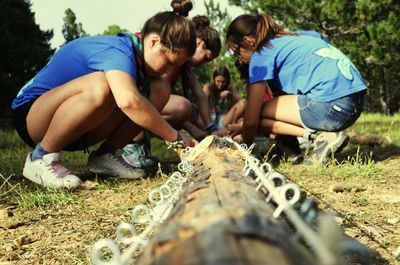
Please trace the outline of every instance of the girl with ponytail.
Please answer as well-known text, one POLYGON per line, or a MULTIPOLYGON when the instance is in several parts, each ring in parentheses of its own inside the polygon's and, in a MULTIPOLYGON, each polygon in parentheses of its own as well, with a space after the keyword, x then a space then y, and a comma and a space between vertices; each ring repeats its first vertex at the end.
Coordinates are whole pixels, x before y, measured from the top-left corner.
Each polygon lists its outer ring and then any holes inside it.
POLYGON ((244 143, 251 144, 257 132, 265 132, 284 135, 301 136, 313 141, 314 151, 311 163, 324 163, 330 155, 341 149, 346 145, 348 138, 343 130, 351 126, 360 115, 363 108, 366 86, 358 70, 346 55, 325 40, 284 30, 267 13, 258 15, 242 15, 233 20, 227 29, 226 41, 231 53, 239 59, 241 63, 249 63, 249 78, 250 88, 243 122, 242 135, 244 143), (281 95, 263 103, 263 96, 267 87, 281 95))

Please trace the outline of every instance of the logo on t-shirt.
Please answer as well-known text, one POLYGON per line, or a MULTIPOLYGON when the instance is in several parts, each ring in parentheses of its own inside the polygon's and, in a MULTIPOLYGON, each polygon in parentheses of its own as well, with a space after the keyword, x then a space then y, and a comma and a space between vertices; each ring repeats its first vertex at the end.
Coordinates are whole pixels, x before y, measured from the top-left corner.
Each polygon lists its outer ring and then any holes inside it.
POLYGON ((345 78, 349 80, 353 80, 354 78, 351 72, 350 68, 354 68, 352 69, 358 74, 359 74, 357 69, 353 63, 351 62, 349 58, 338 49, 331 45, 329 45, 329 48, 322 48, 316 51, 315 54, 322 57, 337 60, 337 66, 340 72, 345 78))

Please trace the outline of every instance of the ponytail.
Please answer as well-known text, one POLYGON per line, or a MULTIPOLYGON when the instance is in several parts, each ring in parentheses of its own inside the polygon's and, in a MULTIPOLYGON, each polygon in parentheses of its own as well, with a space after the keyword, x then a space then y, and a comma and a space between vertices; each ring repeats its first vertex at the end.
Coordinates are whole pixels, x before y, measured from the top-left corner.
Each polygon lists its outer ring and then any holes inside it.
POLYGON ((193 7, 193 3, 189 0, 173 0, 171 3, 171 7, 173 8, 173 12, 179 15, 186 17, 188 16, 190 11, 193 7))
POLYGON ((210 26, 210 21, 208 17, 204 16, 196 16, 192 18, 192 22, 194 23, 196 31, 196 37, 204 41, 206 48, 210 50, 214 58, 218 56, 220 52, 221 48, 221 42, 218 31, 211 27, 210 26))
POLYGON ((264 47, 270 47, 269 41, 274 38, 279 37, 283 35, 296 35, 295 33, 284 31, 276 22, 272 17, 266 14, 252 15, 241 15, 234 19, 229 26, 227 31, 226 38, 227 42, 231 42, 237 44, 242 43, 245 36, 251 37, 255 39, 255 43, 256 51, 260 51, 264 47))

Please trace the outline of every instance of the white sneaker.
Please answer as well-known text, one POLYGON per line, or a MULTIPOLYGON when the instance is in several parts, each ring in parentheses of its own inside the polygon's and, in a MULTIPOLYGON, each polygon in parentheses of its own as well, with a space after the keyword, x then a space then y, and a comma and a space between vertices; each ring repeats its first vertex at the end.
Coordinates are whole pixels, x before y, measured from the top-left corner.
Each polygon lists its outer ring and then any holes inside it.
POLYGON ((338 153, 348 144, 349 138, 343 130, 339 132, 323 132, 319 133, 315 140, 313 154, 312 159, 316 161, 318 165, 327 161, 332 154, 338 153))
POLYGON ((137 179, 145 176, 146 174, 143 169, 134 167, 128 164, 122 157, 120 152, 116 152, 115 154, 108 153, 97 157, 93 151, 89 157, 87 165, 90 171, 95 173, 121 177, 122 178, 133 179, 137 179))
POLYGON ((32 161, 31 158, 32 153, 28 153, 23 170, 23 176, 32 181, 45 187, 55 188, 57 189, 61 188, 74 189, 80 186, 82 182, 78 177, 70 173, 70 171, 62 165, 59 159, 59 153, 50 153, 46 155, 41 159, 39 159, 32 161))

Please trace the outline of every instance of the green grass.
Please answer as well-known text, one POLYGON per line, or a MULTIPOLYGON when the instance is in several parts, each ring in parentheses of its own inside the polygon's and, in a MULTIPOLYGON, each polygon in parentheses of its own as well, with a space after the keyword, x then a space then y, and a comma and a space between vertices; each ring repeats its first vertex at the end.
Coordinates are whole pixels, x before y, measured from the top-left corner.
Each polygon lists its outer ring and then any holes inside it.
MULTIPOLYGON (((392 142, 388 147, 376 146, 372 150, 370 145, 354 145, 350 144, 339 158, 335 157, 328 165, 317 167, 295 166, 282 162, 279 167, 290 175, 307 174, 317 175, 322 174, 329 177, 339 176, 344 180, 355 176, 365 178, 372 178, 378 174, 384 174, 385 169, 375 163, 394 155, 400 155, 400 112, 390 117, 379 114, 371 113, 362 115, 356 123, 349 129, 359 133, 375 134, 389 137, 392 142)), ((66 193, 43 189, 21 177, 22 170, 26 155, 31 150, 20 139, 13 129, 0 129, 0 205, 9 202, 17 203, 21 208, 45 205, 53 203, 73 203, 77 200, 72 193, 66 193)), ((112 189, 118 185, 118 180, 112 178, 100 179, 88 172, 85 166, 89 154, 82 152, 63 152, 62 158, 66 166, 84 179, 90 179, 99 183, 94 189, 99 190, 112 189)), ((176 163, 178 158, 174 151, 167 149, 162 140, 152 138, 152 155, 160 158, 165 163, 176 163)), ((91 147, 89 151, 93 151, 97 147, 91 147)))
POLYGON ((357 122, 349 130, 354 130, 359 133, 364 133, 377 134, 383 136, 387 136, 391 139, 393 144, 399 147, 400 143, 400 113, 397 113, 391 116, 384 115, 376 113, 369 113, 361 115, 357 122))

